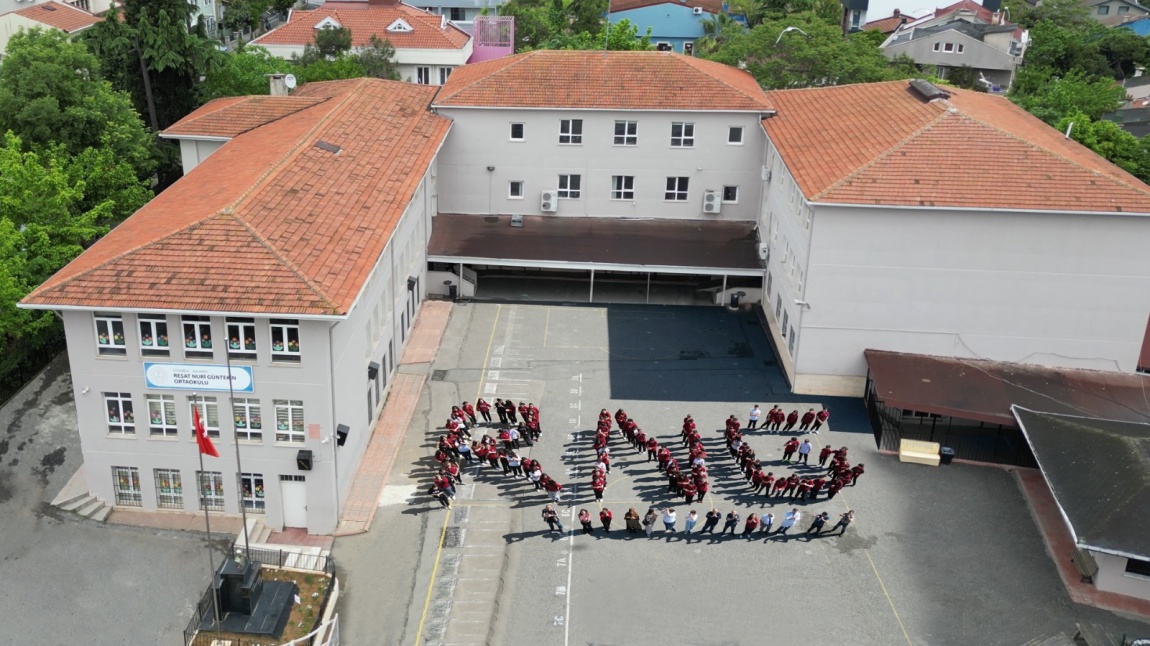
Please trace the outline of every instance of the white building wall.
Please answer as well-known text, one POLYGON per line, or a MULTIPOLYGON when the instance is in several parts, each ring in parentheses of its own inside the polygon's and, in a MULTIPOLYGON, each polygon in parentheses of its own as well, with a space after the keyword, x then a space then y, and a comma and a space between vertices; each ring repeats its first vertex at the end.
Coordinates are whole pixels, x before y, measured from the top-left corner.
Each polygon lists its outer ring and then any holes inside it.
POLYGON ((179 139, 183 174, 187 174, 206 159, 210 155, 219 149, 227 141, 215 141, 192 139, 179 139))
POLYGON ((1133 371, 1150 309, 1150 263, 1145 262, 1145 243, 1150 235, 1150 219, 1143 216, 991 212, 987 211, 842 207, 819 205, 815 217, 805 296, 811 307, 803 314, 797 368, 799 375, 853 378, 858 386, 867 372, 862 352, 866 348, 1093 369, 1133 371))
MULTIPOLYGON (((431 68, 431 85, 439 85, 439 68, 451 70, 466 64, 473 51, 472 40, 462 48, 455 49, 405 48, 396 50, 395 60, 401 81, 415 82, 417 78, 416 67, 426 66, 431 68)), ((273 56, 287 60, 303 55, 304 45, 276 45, 264 44, 257 41, 254 44, 265 48, 273 56)))
MULTIPOLYGON (((336 528, 338 503, 342 505, 373 430, 425 288, 426 246, 429 237, 435 179, 429 171, 392 235, 372 275, 346 320, 300 320, 301 362, 294 364, 271 361, 269 317, 255 317, 256 360, 233 360, 233 365, 253 367, 255 391, 235 396, 260 400, 263 439, 240 442, 243 471, 263 474, 266 506, 265 524, 276 529, 284 525, 279 475, 305 475, 307 486, 307 527, 310 533, 329 534, 336 528), (274 399, 302 400, 307 437, 303 443, 276 443, 274 399), (295 457, 301 448, 313 451, 313 470, 299 471, 295 457), (349 426, 347 443, 339 448, 332 439, 338 424, 349 426), (368 365, 373 361, 380 364, 378 389, 368 377, 368 365), (408 287, 409 276, 418 282, 412 289, 408 287), (337 474, 339 496, 335 496, 337 474)), ((190 390, 148 390, 143 379, 144 361, 225 366, 226 317, 212 315, 213 359, 185 358, 181 345, 180 314, 166 315, 172 346, 169 358, 141 356, 136 313, 121 313, 127 350, 124 356, 98 355, 93 312, 67 311, 63 313, 88 491, 111 504, 116 502, 111 467, 138 467, 144 510, 156 510, 157 498, 153 469, 179 469, 183 486, 183 512, 199 512, 196 478, 198 451, 191 430, 190 390), (147 394, 174 396, 179 438, 150 437, 147 415, 147 394), (136 418, 134 436, 110 434, 104 392, 130 393, 136 418)), ((222 472, 225 491, 225 514, 240 514, 231 410, 226 390, 199 393, 216 397, 219 408, 221 439, 215 441, 221 458, 205 457, 205 470, 222 472)))
POLYGON ((440 156, 443 183, 439 206, 440 212, 484 214, 541 214, 541 191, 557 189, 560 173, 581 175, 581 198, 559 200, 556 216, 651 217, 674 219, 756 220, 759 212, 763 136, 756 113, 440 108, 436 111, 456 121, 440 156), (722 190, 724 186, 739 186, 738 204, 722 204, 721 214, 703 214, 703 189, 722 190), (580 145, 559 144, 560 120, 583 119, 583 139, 580 145), (694 123, 694 147, 688 148, 671 147, 671 122, 694 123), (635 195, 633 200, 611 200, 611 182, 614 175, 635 176, 635 195), (615 120, 637 121, 637 142, 635 146, 613 145, 615 120), (689 178, 687 201, 679 202, 664 201, 666 181, 669 176, 689 178), (743 144, 727 144, 729 126, 743 127, 743 144), (524 181, 524 195, 520 200, 509 196, 509 181, 524 181), (524 123, 524 141, 510 141, 511 123, 524 123))
POLYGON ((1091 551, 1091 555, 1095 560, 1099 568, 1098 572, 1094 577, 1094 585, 1100 590, 1121 594, 1150 601, 1150 578, 1125 573, 1127 558, 1099 552, 1091 551))

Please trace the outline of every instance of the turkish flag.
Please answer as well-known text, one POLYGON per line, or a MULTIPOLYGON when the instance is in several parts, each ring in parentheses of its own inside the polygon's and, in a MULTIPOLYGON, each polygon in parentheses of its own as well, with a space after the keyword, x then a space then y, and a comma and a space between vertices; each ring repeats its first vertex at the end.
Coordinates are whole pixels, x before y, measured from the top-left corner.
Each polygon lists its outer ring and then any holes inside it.
POLYGON ((219 457, 219 453, 208 436, 199 413, 198 406, 193 406, 193 420, 196 439, 200 452, 214 457, 219 457))

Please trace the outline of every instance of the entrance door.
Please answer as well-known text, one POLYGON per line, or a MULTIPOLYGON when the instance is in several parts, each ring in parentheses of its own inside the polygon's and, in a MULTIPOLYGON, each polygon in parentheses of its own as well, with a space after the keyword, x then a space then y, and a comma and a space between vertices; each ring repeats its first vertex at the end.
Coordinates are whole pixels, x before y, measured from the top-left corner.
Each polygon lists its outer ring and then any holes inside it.
POLYGON ((304 476, 281 476, 281 494, 283 509, 283 523, 285 527, 307 528, 306 484, 304 476))

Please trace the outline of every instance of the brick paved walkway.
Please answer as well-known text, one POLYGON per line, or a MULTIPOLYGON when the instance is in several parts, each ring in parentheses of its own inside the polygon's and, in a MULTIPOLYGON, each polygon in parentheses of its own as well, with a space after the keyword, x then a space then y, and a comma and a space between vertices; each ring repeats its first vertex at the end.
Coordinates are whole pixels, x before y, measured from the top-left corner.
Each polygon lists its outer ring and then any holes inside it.
POLYGON ((1048 552, 1053 560, 1069 596, 1074 602, 1107 610, 1150 618, 1150 602, 1119 594, 1098 590, 1093 584, 1080 582, 1080 576, 1071 559, 1075 546, 1051 492, 1040 472, 1032 469, 1018 469, 1013 471, 1026 498, 1044 541, 1048 552))
MULTIPOLYGON (((357 471, 350 491, 342 506, 340 522, 334 535, 343 536, 366 532, 370 527, 379 503, 379 498, 389 476, 413 415, 426 379, 425 375, 400 372, 396 376, 379 419, 357 471)), ((451 303, 443 301, 425 301, 422 305, 400 364, 430 363, 435 357, 451 311, 451 303)))

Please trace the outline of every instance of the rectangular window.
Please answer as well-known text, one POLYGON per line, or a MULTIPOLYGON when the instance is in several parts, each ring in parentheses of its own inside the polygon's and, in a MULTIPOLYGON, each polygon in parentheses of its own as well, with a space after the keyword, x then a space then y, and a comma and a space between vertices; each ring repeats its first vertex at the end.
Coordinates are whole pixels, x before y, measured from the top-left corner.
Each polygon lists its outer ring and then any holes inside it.
POLYGON ((783 317, 781 327, 781 334, 786 337, 789 320, 789 312, 784 310, 783 317))
POLYGON ((180 471, 175 469, 154 469, 154 474, 157 497, 157 504, 159 508, 170 509, 183 509, 182 481, 180 471))
POLYGON ((1129 12, 1129 7, 1127 6, 1119 6, 1117 10, 1118 15, 1119 14, 1124 14, 1129 12))
POLYGON ((1143 577, 1150 578, 1150 561, 1128 558, 1124 573, 1143 577))
POLYGON ((728 132, 728 144, 734 144, 741 145, 743 142, 743 127, 739 126, 730 126, 728 132))
MULTIPOLYGON (((438 67, 438 84, 442 86, 447 82, 452 71, 452 67, 438 67)), ((456 9, 453 8, 453 13, 456 9)))
MULTIPOLYGON (((201 420, 209 437, 214 438, 220 438, 220 430, 218 408, 218 404, 215 397, 196 396, 188 396, 189 410, 189 419, 194 421, 194 417, 192 412, 195 408, 199 408, 201 420)), ((192 433, 193 439, 195 431, 193 427, 192 433)))
POLYGON ((175 400, 173 395, 156 395, 150 394, 146 396, 148 408, 150 436, 177 437, 178 433, 176 418, 175 400))
POLYGON ((300 362, 301 356, 300 339, 298 321, 293 319, 270 319, 272 361, 300 362))
POLYGON ((943 51, 947 53, 949 53, 954 51, 954 44, 952 43, 944 43, 943 51))
POLYGON ((795 348, 796 340, 796 335, 793 326, 790 329, 790 334, 788 338, 788 350, 789 354, 793 357, 795 348))
POLYGON ((581 192, 581 175, 559 175, 558 193, 558 197, 564 199, 579 199, 581 192))
POLYGON ((304 420, 304 414, 302 401, 296 400, 273 400, 276 418, 276 442, 302 443, 305 441, 304 420))
POLYGON ((739 191, 738 186, 724 186, 722 200, 725 203, 738 203, 739 191))
POLYGON ((182 324, 184 336, 185 358, 204 358, 211 359, 213 355, 212 349, 213 345, 210 318, 206 316, 182 316, 182 324))
POLYGON ((426 66, 416 66, 416 84, 430 85, 430 67, 426 66))
POLYGON ((964 44, 959 43, 961 44, 957 44, 957 47, 956 52, 960 54, 965 52, 964 51, 964 44))
POLYGON ((95 323, 98 355, 126 355, 126 346, 122 318, 116 315, 102 314, 95 314, 95 323))
POLYGON ((582 143, 583 123, 582 119, 563 119, 560 123, 560 127, 559 144, 578 145, 582 143))
POLYGON ((766 290, 768 298, 772 294, 773 280, 773 276, 768 270, 767 277, 767 281, 766 290))
POLYGON ((115 504, 119 506, 125 506, 142 507, 142 495, 139 477, 139 470, 135 467, 117 467, 112 467, 114 482, 115 504))
POLYGON ((144 356, 169 356, 169 341, 166 317, 159 315, 142 314, 138 318, 140 352, 144 356))
POLYGON ((933 51, 935 52, 939 52, 941 47, 941 43, 934 43, 933 46, 933 51))
POLYGON ((450 14, 450 21, 465 21, 466 19, 465 9, 456 7, 449 8, 450 14))
POLYGON ((637 121, 626 121, 616 120, 614 130, 614 145, 629 146, 633 146, 637 145, 637 121))
POLYGON ((694 50, 694 42, 685 42, 683 45, 683 54, 689 56, 693 56, 694 50))
POLYGON ((262 514, 266 512, 265 492, 263 475, 255 473, 240 473, 240 480, 241 500, 245 509, 250 512, 262 514))
POLYGON ((812 207, 808 206, 804 209, 804 229, 809 229, 810 228, 813 211, 812 207))
POLYGON ((262 423, 259 399, 235 398, 233 405, 233 415, 237 439, 257 442, 262 441, 262 423))
POLYGON ((520 180, 513 180, 509 182, 508 198, 513 199, 524 199, 524 181, 520 180))
POLYGON ((665 200, 670 201, 686 201, 688 198, 688 193, 689 177, 668 177, 666 183, 665 200))
POLYGON ((673 122, 671 132, 671 147, 693 147, 694 139, 694 123, 673 122))
POLYGON ((225 503, 224 496, 223 478, 221 472, 199 472, 198 470, 197 475, 200 491, 200 509, 203 510, 223 512, 225 503))
POLYGON ((525 138, 524 123, 510 123, 510 141, 524 141, 525 138))
POLYGON ((804 275, 801 267, 797 272, 797 291, 800 296, 802 295, 803 284, 804 280, 804 275))
POLYGON ((612 176, 611 200, 634 200, 634 176, 612 176))
POLYGON ((105 407, 107 413, 109 434, 118 435, 135 435, 133 405, 130 393, 114 393, 104 393, 105 407))
POLYGON ((775 312, 776 316, 777 321, 781 315, 782 309, 781 295, 778 295, 776 302, 776 308, 775 312))
POLYGON ((1109 6, 1099 6, 1097 10, 1097 15, 1108 15, 1109 13, 1109 6))
POLYGON ((228 344, 228 353, 230 358, 245 360, 255 360, 257 347, 255 337, 255 321, 251 318, 240 318, 228 317, 226 321, 226 325, 228 344))

